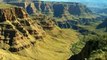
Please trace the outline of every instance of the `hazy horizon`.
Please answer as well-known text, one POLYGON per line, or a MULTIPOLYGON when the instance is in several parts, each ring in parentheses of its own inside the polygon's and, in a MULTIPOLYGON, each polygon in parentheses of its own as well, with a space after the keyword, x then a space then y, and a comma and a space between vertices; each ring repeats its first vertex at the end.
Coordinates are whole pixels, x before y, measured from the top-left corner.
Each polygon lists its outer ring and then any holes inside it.
POLYGON ((107 0, 41 0, 44 1, 52 1, 65 2, 84 2, 97 3, 107 3, 107 0))

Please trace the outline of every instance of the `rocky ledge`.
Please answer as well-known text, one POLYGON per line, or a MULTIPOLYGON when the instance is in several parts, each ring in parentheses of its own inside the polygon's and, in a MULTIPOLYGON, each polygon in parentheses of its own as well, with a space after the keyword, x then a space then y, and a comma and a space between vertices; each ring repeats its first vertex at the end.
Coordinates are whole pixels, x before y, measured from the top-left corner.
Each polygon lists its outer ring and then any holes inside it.
POLYGON ((0 8, 0 48, 7 50, 9 50, 13 52, 19 51, 25 48, 27 48, 34 45, 36 42, 36 40, 43 40, 43 37, 45 37, 45 33, 46 34, 42 27, 35 22, 30 18, 29 17, 25 10, 23 8, 19 7, 10 7, 12 8, 8 7, 10 8, 0 8))

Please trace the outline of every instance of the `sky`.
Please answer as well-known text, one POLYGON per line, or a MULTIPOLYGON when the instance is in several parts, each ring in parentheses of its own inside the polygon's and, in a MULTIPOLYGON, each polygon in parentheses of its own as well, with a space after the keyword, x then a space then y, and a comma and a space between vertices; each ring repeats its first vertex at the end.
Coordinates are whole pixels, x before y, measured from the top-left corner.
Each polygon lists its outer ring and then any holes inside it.
POLYGON ((100 3, 107 3, 107 0, 42 0, 45 1, 58 1, 71 2, 87 2, 100 3))
POLYGON ((107 0, 42 0, 45 1, 57 1, 62 2, 60 1, 67 2, 79 2, 84 4, 89 7, 95 7, 102 8, 100 7, 105 8, 107 8, 107 0))

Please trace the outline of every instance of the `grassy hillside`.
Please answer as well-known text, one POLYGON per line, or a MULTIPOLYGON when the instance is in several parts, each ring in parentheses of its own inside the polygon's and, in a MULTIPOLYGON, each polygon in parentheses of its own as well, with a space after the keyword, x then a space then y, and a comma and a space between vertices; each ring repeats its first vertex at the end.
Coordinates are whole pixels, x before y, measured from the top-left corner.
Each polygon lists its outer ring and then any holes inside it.
POLYGON ((0 8, 6 8, 17 7, 15 6, 8 4, 0 3, 0 8))
POLYGON ((33 60, 31 58, 27 57, 27 58, 23 56, 20 56, 16 54, 13 54, 9 52, 5 51, 1 49, 0 50, 0 60, 33 60))
POLYGON ((19 59, 28 60, 36 60, 34 59, 39 60, 66 60, 70 57, 71 53, 70 49, 71 45, 72 44, 77 41, 78 41, 78 37, 76 32, 72 30, 68 29, 63 29, 55 28, 54 30, 50 31, 45 31, 47 32, 47 36, 43 39, 45 40, 38 40, 34 46, 20 51, 16 53, 12 53, 1 50, 0 49, 0 54, 1 54, 4 56, 0 58, 2 59, 3 58, 5 60, 10 60, 8 59, 15 60, 21 60, 19 59))
POLYGON ((46 31, 50 34, 52 34, 50 37, 48 34, 46 38, 44 38, 44 41, 37 41, 37 44, 36 42, 35 47, 31 48, 18 52, 20 54, 24 56, 30 57, 34 59, 41 60, 65 60, 69 58, 70 56, 70 47, 71 43, 74 43, 74 41, 78 40, 77 35, 76 37, 77 33, 76 32, 66 29, 58 31, 57 29, 52 31, 46 31), (62 32, 64 33, 61 33, 62 32))
POLYGON ((74 44, 72 49, 70 50, 72 50, 74 54, 70 59, 73 60, 81 60, 85 59, 90 60, 107 60, 106 56, 107 58, 106 52, 107 54, 107 35, 106 34, 100 35, 101 34, 97 35, 89 35, 91 34, 84 36, 83 39, 81 39, 78 43, 74 44))
MULTIPOLYGON (((0 24, 3 25, 3 29, 4 28, 3 30, 1 25, 0 27, 1 29, 0 31, 1 35, 0 35, 0 60, 66 60, 71 56, 72 52, 70 51, 71 45, 72 44, 76 42, 77 40, 78 42, 78 35, 77 37, 78 33, 76 31, 69 29, 61 29, 55 25, 55 26, 51 27, 54 28, 50 30, 50 29, 43 30, 42 27, 39 26, 39 24, 35 24, 38 22, 34 22, 31 18, 31 20, 26 18, 30 18, 28 17, 26 12, 21 9, 16 9, 16 11, 14 11, 10 8, 12 7, 13 7, 13 6, 6 4, 0 4, 1 11, 2 9, 4 12, 3 13, 4 15, 1 14, 1 18, 0 20, 3 20, 0 24), (11 16, 10 15, 14 18, 13 16, 18 15, 18 16, 16 19, 12 19, 16 21, 12 21, 11 19, 11 16), (21 48, 17 50, 18 49, 9 50, 9 49, 14 47, 21 47, 21 48), (5 27, 8 25, 4 26, 6 24, 4 24, 5 22, 8 23, 9 26, 12 26, 10 27, 5 27), (27 29, 31 28, 31 32, 28 31, 27 29), (10 41, 6 43, 5 42, 4 44, 4 40, 10 41), (35 44, 31 42, 31 41, 35 41, 35 44), (14 14, 12 13, 17 13, 18 11, 19 15, 18 14, 14 14), (41 39, 38 39, 39 37, 40 35, 41 39), (5 31, 6 30, 8 30, 8 33, 5 31), (2 31, 4 34, 4 35, 1 33, 2 31), (45 32, 44 35, 43 34, 42 32, 45 32), (27 45, 28 43, 29 47, 25 45, 27 45), (12 31, 16 31, 14 32, 10 32, 12 31), (20 15, 22 18, 19 17, 20 15), (33 30, 34 33, 32 33, 33 30), (9 36, 8 37, 8 38, 5 37, 9 36), (12 38, 12 39, 10 38, 11 36, 12 38), (7 10, 6 11, 5 13, 5 10, 7 10), (3 19, 4 16, 4 21, 3 19), (16 32, 17 32, 17 34, 15 33, 16 32), (14 36, 11 35, 13 34, 14 36), (2 46, 3 44, 3 47, 1 47, 2 46), (6 9, 4 8, 8 8, 6 9), (26 33, 26 37, 25 35, 26 33), (36 39, 34 38, 38 38, 36 39), (30 46, 29 44, 30 42, 30 46), (6 45, 6 49, 5 47, 6 45), (31 33, 33 34, 30 34, 31 33), (45 34, 46 33, 46 36, 45 34), (45 38, 44 36, 45 35, 45 38), (13 42, 14 41, 16 42, 13 42), (11 43, 13 44, 10 44, 11 43)), ((39 17, 38 21, 43 20, 45 21, 44 17, 43 19, 41 19, 39 17)), ((47 25, 50 25, 48 24, 44 23, 47 25)), ((50 19, 45 19, 48 20, 50 19)), ((2 14, 2 11, 1 12, 2 14)))

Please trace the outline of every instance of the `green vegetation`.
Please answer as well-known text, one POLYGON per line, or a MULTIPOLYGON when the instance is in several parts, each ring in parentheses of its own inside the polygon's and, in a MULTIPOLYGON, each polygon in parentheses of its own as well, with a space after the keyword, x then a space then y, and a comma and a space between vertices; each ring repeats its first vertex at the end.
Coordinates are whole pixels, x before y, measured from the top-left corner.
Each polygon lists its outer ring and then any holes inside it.
POLYGON ((67 60, 70 56, 72 53, 70 50, 71 45, 75 43, 77 40, 78 42, 78 38, 77 34, 79 34, 75 31, 70 29, 60 29, 59 27, 55 27, 54 29, 50 31, 51 30, 46 30, 47 35, 46 36, 44 39, 45 40, 37 40, 35 45, 29 48, 25 48, 25 49, 18 52, 12 53, 8 51, 4 50, 1 49, 0 51, 0 55, 3 55, 1 56, 0 56, 1 60, 3 59, 4 60, 23 60, 21 59, 26 60, 37 60, 35 59, 40 60, 67 60))
MULTIPOLYGON (((77 24, 73 24, 76 26, 73 27, 78 29, 76 30, 82 30, 80 31, 84 33, 86 32, 87 34, 82 35, 75 31, 76 29, 75 30, 67 28, 66 29, 62 29, 55 25, 52 30, 45 30, 44 28, 44 32, 46 32, 46 37, 43 37, 43 39, 38 40, 37 39, 35 44, 30 46, 29 48, 24 48, 24 49, 17 52, 13 53, 8 50, 2 50, 4 48, 1 48, 1 47, 2 45, 6 45, 6 47, 8 47, 7 45, 9 44, 3 44, 1 42, 0 46, 0 60, 23 60, 21 59, 26 60, 67 60, 70 56, 74 56, 75 55, 81 57, 80 60, 85 58, 89 60, 107 60, 107 54, 106 56, 107 52, 107 37, 106 33, 104 33, 103 29, 101 30, 96 29, 96 27, 102 22, 92 22, 88 25, 82 24, 79 23, 78 25, 78 20, 83 20, 81 19, 88 20, 86 19, 93 20, 91 19, 96 18, 96 16, 90 13, 83 13, 84 11, 82 7, 81 9, 82 11, 78 13, 82 14, 78 16, 79 15, 74 15, 67 13, 69 12, 63 13, 66 15, 64 15, 60 18, 54 17, 55 20, 57 21, 61 21, 63 22, 61 23, 65 23, 63 21, 67 20, 76 20, 77 24), (93 33, 93 34, 90 32, 95 32, 96 34, 93 33)), ((7 4, 0 4, 0 8, 7 8, 16 7, 8 4, 7 4)), ((46 21, 44 20, 48 20, 48 17, 47 19, 43 19, 48 15, 49 18, 49 16, 53 18, 51 14, 47 15, 43 17, 41 20, 46 21)), ((38 22, 39 21, 40 21, 41 14, 39 17, 37 16, 36 17, 38 17, 38 22)), ((12 21, 6 21, 11 25, 12 25, 11 22, 12 21)), ((30 36, 29 36, 31 40, 35 40, 34 41, 36 40, 34 39, 30 36)), ((34 13, 34 15, 32 14, 31 18, 35 17, 35 15, 34 13)), ((39 15, 38 14, 41 12, 37 13, 35 14, 39 15)), ((36 26, 36 23, 37 21, 34 22, 36 26)), ((25 44, 28 42, 24 41, 25 44)), ((24 33, 27 33, 25 32, 21 31, 24 33)), ((84 21, 81 22, 84 23, 84 21)), ((31 19, 30 21, 32 22, 31 19)), ((71 24, 72 26, 72 23, 70 23, 71 24)), ((15 28, 14 25, 13 27, 15 28)), ((21 28, 23 28, 22 26, 21 28)), ((34 26, 33 28, 35 28, 34 26)), ((29 29, 31 29, 30 27, 29 29)), ((17 30, 16 28, 15 30, 17 30)), ((26 38, 25 40, 27 40, 26 38)), ((19 26, 20 28, 20 25, 19 26)))
POLYGON ((107 35, 103 34, 105 35, 94 35, 88 34, 90 35, 82 36, 81 35, 80 41, 79 41, 75 44, 72 46, 71 50, 74 54, 75 55, 79 55, 80 57, 87 58, 89 60, 100 60, 98 59, 103 60, 107 60, 107 54, 106 56, 107 52, 107 35), (82 57, 81 55, 82 53, 82 57))
POLYGON ((50 35, 47 35, 46 39, 45 37, 43 41, 37 41, 35 45, 35 47, 31 47, 31 48, 20 51, 17 53, 20 55, 33 58, 33 59, 42 60, 66 60, 71 56, 69 55, 73 53, 70 52, 70 45, 76 43, 74 42, 78 41, 78 37, 76 32, 72 30, 68 29, 65 29, 61 30, 63 29, 60 30, 59 28, 55 28, 55 29, 51 31, 47 30, 46 32, 48 32, 46 33, 50 35), (68 33, 69 31, 69 35, 68 33))
POLYGON ((0 3, 0 8, 6 8, 17 7, 15 6, 8 4, 0 3))

